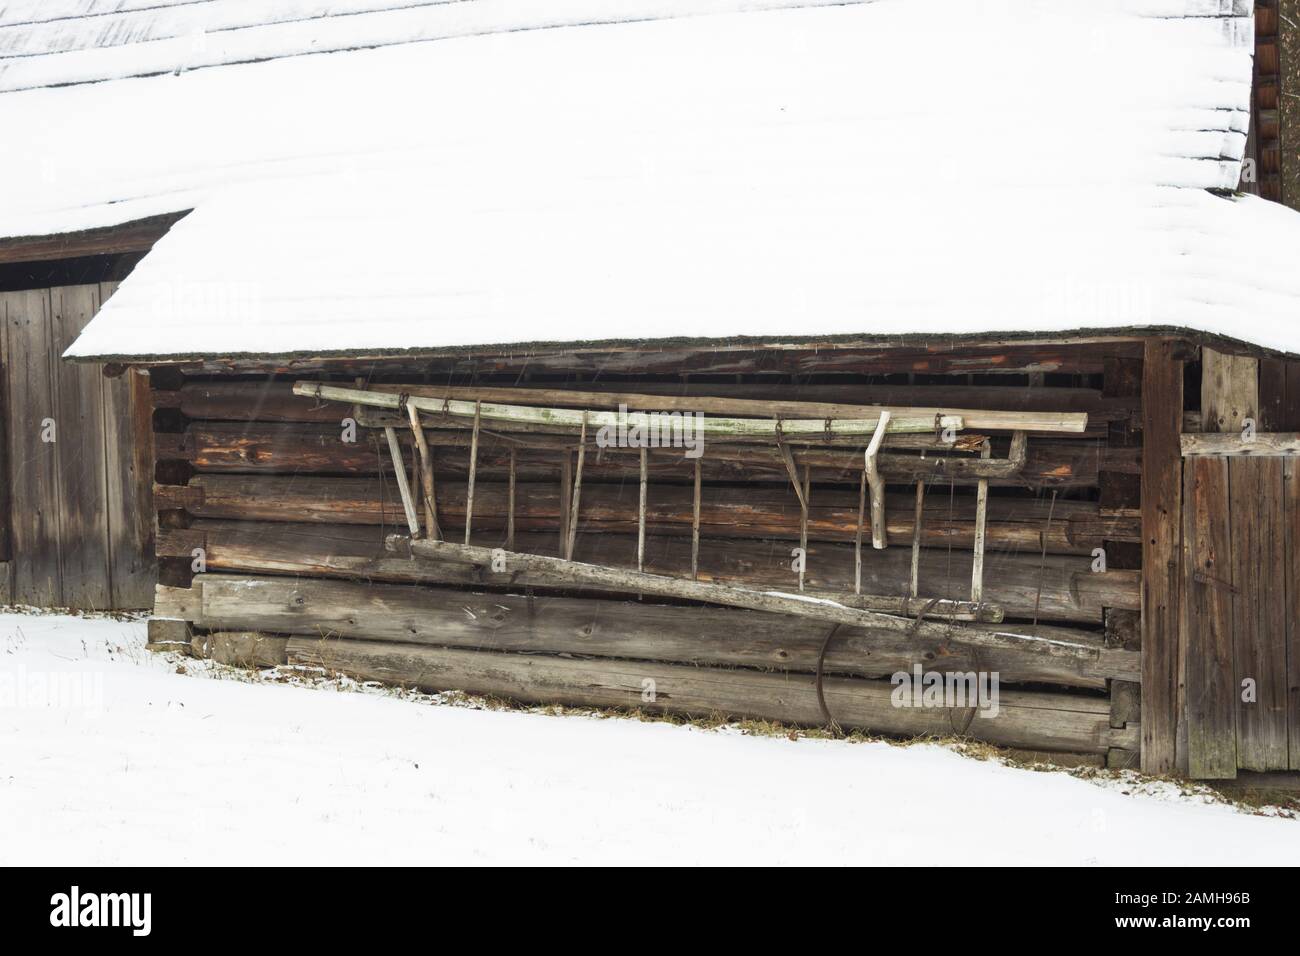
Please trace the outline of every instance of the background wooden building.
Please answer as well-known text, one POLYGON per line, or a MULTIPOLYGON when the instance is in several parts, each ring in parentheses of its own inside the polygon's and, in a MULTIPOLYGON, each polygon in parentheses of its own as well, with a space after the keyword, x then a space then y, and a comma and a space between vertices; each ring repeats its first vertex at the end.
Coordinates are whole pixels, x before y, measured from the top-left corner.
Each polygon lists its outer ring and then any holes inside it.
POLYGON ((17 48, 58 41, 63 52, 0 58, 0 83, 21 115, 49 117, 53 144, 74 143, 84 116, 122 103, 120 77, 136 77, 102 169, 67 168, 48 147, 15 174, 51 184, 20 200, 3 231, 16 236, 60 232, 67 242, 152 228, 146 256, 57 366, 14 391, 13 360, 35 335, 61 350, 117 279, 7 293, 8 398, 28 424, 45 403, 76 417, 79 454, 44 452, 21 494, 48 501, 13 537, 15 598, 126 604, 151 578, 139 555, 157 552, 154 645, 245 663, 288 663, 431 689, 456 689, 517 699, 836 725, 898 735, 959 733, 1063 761, 1217 777, 1300 769, 1300 509, 1293 463, 1300 424, 1298 221, 1288 209, 1237 192, 1244 157, 1271 171, 1260 192, 1286 194, 1286 131, 1271 128, 1249 5, 1188 0, 1182 17, 1156 2, 1121 10, 1068 4, 1052 15, 999 24, 946 4, 927 37, 940 68, 898 101, 880 95, 909 63, 895 39, 907 5, 853 4, 691 18, 652 0, 607 12, 577 1, 518 11, 461 3, 324 15, 319 44, 271 21, 214 23, 179 4, 11 31, 17 48), (600 447, 572 416, 609 414, 621 400, 636 410, 677 409, 754 422, 825 420, 824 430, 707 441, 703 458, 600 447), (1001 713, 892 707, 890 675, 915 668, 1000 674, 1001 713), (876 406, 939 417, 935 428, 880 430, 876 406), (522 88, 492 82, 498 56, 537 81, 522 88), (422 122, 409 122, 411 88, 463 91, 425 102, 422 122), (507 572, 441 541, 507 552, 507 572), (1104 38, 1109 70, 1102 80, 1080 35, 1104 38), (485 403, 537 410, 546 421, 482 412, 485 403), (898 142, 914 146, 904 158, 914 194, 898 188, 898 142), (391 46, 341 57, 295 57, 303 51, 391 46), (291 137, 259 116, 294 117, 291 137), (595 19, 651 21, 560 29, 595 19))

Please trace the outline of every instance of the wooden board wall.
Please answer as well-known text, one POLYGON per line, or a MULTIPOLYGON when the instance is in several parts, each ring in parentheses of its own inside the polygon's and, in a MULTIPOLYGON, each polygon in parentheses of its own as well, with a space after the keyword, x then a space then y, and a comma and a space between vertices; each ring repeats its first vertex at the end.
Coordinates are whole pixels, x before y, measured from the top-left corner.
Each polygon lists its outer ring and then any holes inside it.
MULTIPOLYGON (((1300 502, 1292 459, 1242 457, 1225 459, 1201 458, 1186 460, 1183 561, 1186 715, 1188 731, 1186 766, 1192 777, 1218 779, 1236 777, 1238 770, 1261 771, 1294 769, 1300 756, 1300 720, 1296 714, 1300 623, 1300 502)), ((1239 432, 1250 424, 1263 433, 1300 428, 1300 363, 1228 355, 1204 348, 1202 355, 1201 399, 1203 428, 1208 432, 1239 432)))
POLYGON ((0 315, 3 319, 4 388, 8 499, 4 510, 9 546, 8 598, 15 603, 85 609, 137 608, 150 606, 154 580, 152 550, 152 517, 147 501, 148 481, 137 481, 143 467, 147 479, 149 448, 137 445, 137 434, 148 435, 148 395, 136 373, 115 380, 105 379, 99 366, 67 364, 59 358, 114 289, 113 284, 93 284, 0 294, 0 315))

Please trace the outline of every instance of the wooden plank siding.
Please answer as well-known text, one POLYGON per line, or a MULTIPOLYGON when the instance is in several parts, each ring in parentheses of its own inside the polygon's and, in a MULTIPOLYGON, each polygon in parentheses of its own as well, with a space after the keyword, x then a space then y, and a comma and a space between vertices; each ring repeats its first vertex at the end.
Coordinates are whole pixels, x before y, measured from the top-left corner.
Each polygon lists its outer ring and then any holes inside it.
POLYGON ((69 347, 99 308, 100 297, 98 285, 58 287, 51 290, 51 351, 49 357, 56 386, 56 419, 58 427, 56 489, 61 505, 61 565, 63 600, 68 607, 106 610, 111 604, 107 519, 102 372, 98 366, 61 363, 60 355, 69 347))
POLYGON ((1183 416, 1183 362, 1178 357, 1174 340, 1150 340, 1145 344, 1142 392, 1142 409, 1144 438, 1141 489, 1143 544, 1141 600, 1142 624, 1142 657, 1141 768, 1149 773, 1166 773, 1174 770, 1176 753, 1180 612, 1181 454, 1179 438, 1183 416))
MULTIPOLYGON (((1294 755, 1296 678, 1294 646, 1300 612, 1296 549, 1297 499, 1293 458, 1235 456, 1220 459, 1188 458, 1185 464, 1184 581, 1184 674, 1188 739, 1187 768, 1193 777, 1228 778, 1240 770, 1265 771, 1290 769, 1294 755)), ((1300 394, 1291 394, 1292 362, 1219 353, 1207 348, 1202 351, 1202 426, 1207 433, 1241 434, 1243 429, 1270 432, 1297 425, 1294 404, 1300 394)))
POLYGON ((53 421, 57 432, 57 384, 51 359, 52 343, 51 299, 48 290, 2 293, 9 349, 6 380, 8 405, 10 496, 13 549, 11 599, 16 603, 43 606, 62 606, 64 602, 61 566, 62 520, 58 486, 57 442, 44 442, 42 432, 53 421))
MULTIPOLYGON (((152 477, 152 405, 148 374, 138 371, 131 371, 114 378, 101 378, 106 488, 106 511, 111 605, 116 608, 138 608, 151 606, 156 580, 154 549, 154 526, 151 497, 152 477)), ((100 287, 101 300, 106 301, 116 288, 117 283, 103 283, 100 287)))
POLYGON ((94 610, 149 607, 153 591, 152 516, 148 501, 149 449, 139 445, 138 434, 148 431, 148 401, 139 399, 141 374, 106 380, 100 366, 63 363, 61 353, 76 338, 113 288, 93 284, 0 294, 0 316, 3 320, 4 410, 7 503, 4 510, 11 536, 8 597, 13 603, 94 610), (52 423, 54 441, 45 441, 52 423))
POLYGON ((1188 772, 1196 779, 1234 779, 1237 772, 1236 695, 1233 665, 1232 541, 1227 504, 1229 481, 1227 460, 1206 458, 1185 461, 1183 561, 1186 613, 1184 617, 1185 677, 1188 772))

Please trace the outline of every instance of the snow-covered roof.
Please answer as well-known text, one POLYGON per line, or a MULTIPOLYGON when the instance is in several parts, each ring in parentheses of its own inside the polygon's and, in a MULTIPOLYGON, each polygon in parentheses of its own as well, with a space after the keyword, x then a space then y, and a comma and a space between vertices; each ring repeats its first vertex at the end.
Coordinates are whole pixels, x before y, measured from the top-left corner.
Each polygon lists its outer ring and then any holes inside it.
POLYGON ((1259 199, 1212 194, 1237 187, 1249 113, 1253 22, 1244 0, 886 0, 828 3, 823 0, 482 0, 251 3, 238 0, 50 0, 0 5, 0 119, 24 133, 0 162, 11 194, 0 212, 0 236, 87 229, 193 207, 140 264, 67 354, 100 359, 397 352, 497 345, 750 337, 757 340, 1115 329, 1139 325, 1187 327, 1299 353, 1300 216, 1259 199))

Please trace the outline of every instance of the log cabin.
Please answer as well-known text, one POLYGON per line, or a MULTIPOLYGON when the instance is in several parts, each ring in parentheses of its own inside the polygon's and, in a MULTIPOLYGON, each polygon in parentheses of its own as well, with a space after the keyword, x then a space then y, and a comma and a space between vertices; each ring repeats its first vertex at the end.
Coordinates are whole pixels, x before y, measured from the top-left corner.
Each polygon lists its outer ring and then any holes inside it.
POLYGON ((14 526, 13 595, 66 604, 78 562, 100 569, 112 603, 115 554, 140 557, 131 573, 151 591, 150 646, 239 664, 296 667, 435 691, 456 690, 519 701, 753 719, 908 737, 963 735, 1057 762, 1216 778, 1300 769, 1300 330, 1300 218, 1284 205, 1287 167, 1262 83, 1251 6, 1237 0, 1146 0, 1005 5, 712 0, 291 4, 253 16, 242 3, 70 4, 61 18, 4 7, 0 107, 40 143, 6 160, 8 181, 33 184, 0 218, 9 262, 116 256, 92 282, 5 293, 7 394, 24 427, 84 406, 65 441, 99 430, 86 459, 107 503, 89 550, 52 462, 10 435, 39 508, 14 526), (20 330, 79 293, 86 303, 42 384, 21 380, 20 330), (963 701, 900 707, 900 675, 997 675, 996 714, 963 701), (75 396, 117 393, 116 415, 75 396))

